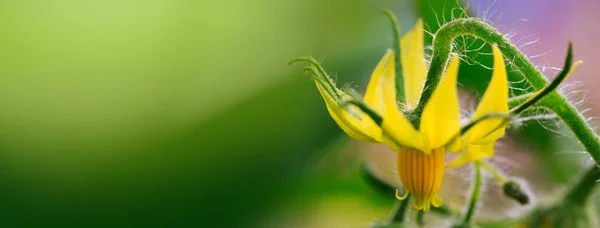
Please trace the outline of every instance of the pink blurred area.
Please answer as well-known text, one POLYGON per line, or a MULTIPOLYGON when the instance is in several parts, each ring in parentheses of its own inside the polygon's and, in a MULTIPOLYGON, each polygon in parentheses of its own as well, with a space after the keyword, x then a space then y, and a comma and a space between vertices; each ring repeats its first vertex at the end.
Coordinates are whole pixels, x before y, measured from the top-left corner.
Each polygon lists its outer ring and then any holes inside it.
POLYGON ((600 58, 598 58, 600 35, 600 0, 581 0, 577 1, 555 0, 529 0, 525 1, 513 0, 471 0, 471 5, 478 13, 480 17, 484 17, 494 23, 497 27, 508 35, 512 35, 511 40, 519 46, 541 69, 547 68, 544 72, 547 76, 552 77, 558 72, 547 67, 554 67, 561 68, 564 60, 568 42, 573 42, 575 60, 583 60, 584 64, 578 67, 568 79, 567 83, 582 82, 580 86, 573 88, 579 90, 583 90, 587 98, 585 108, 591 108, 596 114, 600 112, 600 90, 596 89, 600 86, 600 80, 597 80, 597 71, 595 66, 600 66, 600 58))

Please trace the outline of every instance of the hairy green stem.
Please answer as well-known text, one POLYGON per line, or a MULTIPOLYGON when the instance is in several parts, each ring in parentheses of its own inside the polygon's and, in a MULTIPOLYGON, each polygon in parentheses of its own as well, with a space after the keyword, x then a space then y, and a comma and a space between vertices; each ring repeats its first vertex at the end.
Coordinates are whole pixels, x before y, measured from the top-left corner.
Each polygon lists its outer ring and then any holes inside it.
POLYGON ((600 142, 598 137, 587 122, 585 117, 572 105, 568 102, 566 98, 557 93, 553 93, 540 101, 539 105, 551 110, 558 115, 558 116, 570 129, 595 161, 598 164, 600 164, 600 142))
MULTIPOLYGON (((482 21, 472 18, 458 19, 447 23, 439 29, 433 41, 433 55, 431 61, 426 83, 419 104, 415 110, 416 116, 420 116, 433 91, 439 82, 452 50, 452 43, 455 38, 464 35, 470 35, 481 39, 489 43, 496 43, 505 57, 510 60, 519 69, 526 79, 536 91, 542 90, 548 84, 547 80, 524 53, 523 53, 501 33, 491 26, 482 21)), ((539 101, 539 104, 555 112, 566 124, 574 133, 577 138, 592 157, 598 165, 600 162, 600 142, 598 137, 594 131, 577 109, 567 101, 563 95, 555 90, 539 101)), ((420 118, 414 118, 412 123, 419 127, 420 118)))
POLYGON ((573 63, 572 45, 573 44, 569 43, 567 55, 564 65, 564 67, 560 74, 547 86, 542 89, 529 99, 524 102, 511 110, 511 113, 519 113, 523 111, 532 105, 536 103, 547 95, 554 91, 560 84, 569 74, 573 63))
POLYGON ((490 25, 477 19, 471 18, 457 19, 447 23, 440 28, 433 39, 433 52, 429 70, 427 76, 426 86, 424 89, 418 105, 416 111, 420 114, 426 103, 429 99, 440 80, 443 72, 452 50, 452 43, 455 38, 464 35, 470 35, 481 39, 489 43, 496 43, 506 58, 514 61, 515 66, 521 71, 536 90, 540 90, 546 85, 547 81, 531 62, 523 53, 498 31, 490 25))

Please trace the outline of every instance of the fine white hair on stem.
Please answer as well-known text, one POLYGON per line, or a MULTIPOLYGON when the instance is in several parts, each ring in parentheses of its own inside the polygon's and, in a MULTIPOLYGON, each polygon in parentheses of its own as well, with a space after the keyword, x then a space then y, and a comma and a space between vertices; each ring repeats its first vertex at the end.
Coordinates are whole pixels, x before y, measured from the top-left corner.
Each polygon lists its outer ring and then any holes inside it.
MULTIPOLYGON (((487 23, 495 27, 503 32, 505 37, 512 40, 517 36, 517 29, 524 25, 529 20, 525 19, 519 19, 508 25, 496 24, 503 15, 502 8, 506 6, 499 0, 494 0, 483 5, 478 1, 474 8, 477 15, 477 19, 487 23)), ((493 66, 487 66, 491 63, 479 61, 478 56, 489 56, 493 54, 489 51, 484 51, 486 46, 485 42, 481 42, 477 37, 462 35, 453 40, 453 51, 457 53, 462 62, 469 65, 477 65, 489 70, 493 70, 493 66)), ((543 111, 542 113, 536 113, 525 116, 521 116, 517 122, 522 123, 534 120, 538 121, 543 127, 552 132, 562 135, 563 133, 556 131, 556 121, 549 120, 556 120, 556 116, 543 111)), ((456 7, 450 10, 449 15, 447 15, 446 10, 442 10, 441 15, 433 9, 435 8, 430 3, 430 7, 436 19, 436 23, 440 26, 446 23, 447 17, 454 19, 458 17, 463 17, 468 16, 466 12, 471 6, 472 1, 466 1, 466 7, 456 7)), ((530 55, 529 58, 544 64, 535 66, 543 73, 554 74, 562 69, 554 67, 546 60, 546 56, 556 51, 556 49, 551 49, 545 52, 530 55)), ((526 78, 516 81, 509 81, 509 87, 510 97, 535 91, 532 85, 528 82, 526 78)), ((519 37, 514 43, 521 49, 528 47, 538 42, 540 38, 539 34, 536 33, 519 37)), ((506 64, 509 68, 511 73, 520 73, 519 69, 514 65, 516 59, 507 59, 506 64)), ((433 50, 432 45, 425 47, 428 64, 433 50)), ((433 38, 436 35, 428 31, 424 31, 433 38)), ((583 99, 575 99, 576 103, 580 102, 583 99)), ((571 89, 568 93, 573 93, 571 89)))
POLYGON ((528 121, 537 120, 557 120, 558 118, 559 117, 555 114, 537 114, 539 115, 526 116, 518 118, 517 118, 513 121, 517 123, 517 124, 521 124, 528 121))
POLYGON ((593 100, 586 99, 589 91, 581 90, 580 88, 583 84, 580 82, 572 82, 562 86, 558 88, 559 92, 563 94, 572 105, 577 109, 578 109, 580 114, 585 117, 586 121, 594 126, 596 125, 592 124, 597 121, 596 117, 592 115, 588 116, 588 112, 593 111, 589 106, 593 105, 593 100))
POLYGON ((555 49, 550 49, 552 50, 549 50, 545 52, 539 54, 531 55, 529 57, 530 59, 534 59, 547 56, 548 54, 553 53, 555 49))
POLYGON ((519 45, 519 43, 521 43, 527 40, 538 36, 538 35, 539 34, 536 33, 532 34, 526 35, 520 38, 517 41, 513 42, 517 45, 519 45))
POLYGON ((510 84, 509 85, 509 90, 510 88, 513 92, 516 91, 522 91, 520 92, 525 93, 533 90, 533 88, 528 82, 527 87, 524 88, 513 86, 510 84))
POLYGON ((538 37, 535 38, 535 39, 525 43, 518 46, 519 49, 523 49, 525 47, 538 42, 540 39, 539 35, 538 37))

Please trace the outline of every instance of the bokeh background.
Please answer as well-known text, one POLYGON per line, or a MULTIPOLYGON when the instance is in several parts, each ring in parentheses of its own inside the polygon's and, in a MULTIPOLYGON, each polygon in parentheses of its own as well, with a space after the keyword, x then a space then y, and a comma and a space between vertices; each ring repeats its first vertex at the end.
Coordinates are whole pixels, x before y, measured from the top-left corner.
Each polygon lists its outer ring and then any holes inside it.
MULTIPOLYGON (((389 195, 378 192, 363 179, 359 172, 362 162, 360 154, 367 147, 354 143, 340 131, 328 115, 313 83, 303 75, 299 65, 289 67, 286 62, 295 57, 309 55, 323 61, 325 68, 336 75, 340 85, 349 84, 362 92, 371 70, 392 41, 389 23, 380 11, 385 8, 393 10, 399 17, 403 32, 411 27, 418 17, 423 17, 430 31, 437 29, 442 21, 460 13, 457 6, 468 7, 470 15, 486 18, 511 37, 551 77, 555 71, 550 67, 561 67, 568 41, 574 41, 575 59, 583 59, 584 63, 568 80, 584 82, 574 89, 586 91, 585 108, 592 108, 586 115, 595 116, 600 107, 595 65, 600 64, 596 42, 600 39, 598 1, 571 1, 549 0, 513 1, 508 0, 460 2, 454 0, 318 1, 232 0, 218 1, 164 0, 133 1, 3 0, 0 4, 0 219, 6 227, 57 226, 89 227, 125 226, 190 227, 359 227, 386 216, 393 202, 389 195)), ((527 132, 530 151, 542 153, 539 157, 551 166, 538 168, 554 183, 567 183, 575 171, 547 151, 554 148, 547 139, 553 137, 535 123, 520 130, 527 132)), ((461 70, 461 81, 469 91, 482 91, 491 72, 480 66, 465 64, 461 70)), ((486 55, 479 57, 484 65, 491 60, 486 55)))

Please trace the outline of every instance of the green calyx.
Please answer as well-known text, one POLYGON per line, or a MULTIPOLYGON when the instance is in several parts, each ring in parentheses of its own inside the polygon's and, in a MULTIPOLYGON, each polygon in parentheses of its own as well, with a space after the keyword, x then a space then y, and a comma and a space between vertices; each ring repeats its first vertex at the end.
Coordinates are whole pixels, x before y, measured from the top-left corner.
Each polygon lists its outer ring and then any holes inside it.
POLYGON ((396 83, 396 88, 397 92, 396 95, 398 101, 403 102, 404 100, 404 96, 403 89, 404 91, 403 76, 403 72, 401 68, 401 50, 400 39, 401 41, 400 30, 397 18, 392 11, 388 10, 384 10, 383 12, 388 18, 392 26, 393 36, 393 48, 395 55, 395 61, 396 83))

